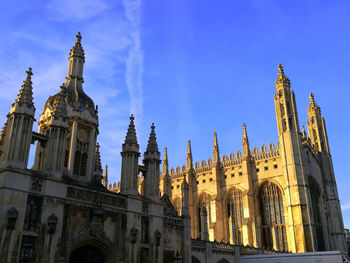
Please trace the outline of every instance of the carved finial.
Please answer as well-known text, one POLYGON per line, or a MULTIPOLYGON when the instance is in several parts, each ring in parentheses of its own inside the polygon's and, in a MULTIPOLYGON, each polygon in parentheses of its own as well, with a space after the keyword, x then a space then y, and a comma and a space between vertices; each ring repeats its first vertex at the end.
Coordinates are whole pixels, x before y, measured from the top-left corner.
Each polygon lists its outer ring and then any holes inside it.
POLYGON ((33 101, 32 82, 31 78, 33 74, 32 72, 32 68, 30 66, 27 72, 26 70, 27 75, 26 76, 25 82, 24 80, 21 88, 17 98, 16 101, 16 102, 21 103, 25 103, 29 106, 33 106, 34 105, 33 101))
POLYGON ((279 75, 284 75, 284 71, 283 66, 282 64, 278 64, 278 69, 279 75))
POLYGON ((158 149, 158 147, 156 139, 155 128, 154 124, 153 122, 151 126, 151 131, 150 136, 149 138, 146 152, 151 153, 155 152, 159 152, 158 149))
POLYGON ((135 128, 134 121, 134 117, 132 113, 130 117, 130 122, 128 130, 125 141, 125 143, 130 144, 137 144, 137 140, 135 128))
POLYGON ((278 67, 278 76, 275 83, 276 87, 277 88, 281 87, 281 85, 284 87, 290 87, 290 81, 286 75, 285 75, 283 66, 281 65, 283 64, 279 64, 278 67))
POLYGON ((76 41, 73 47, 70 52, 70 56, 79 57, 83 59, 84 62, 85 60, 85 56, 84 51, 81 44, 81 40, 82 38, 80 32, 78 32, 78 34, 76 36, 76 41))
POLYGON ((310 101, 310 104, 315 104, 315 101, 313 93, 310 93, 309 97, 310 101))
POLYGON ((79 31, 76 36, 76 42, 81 43, 81 38, 82 40, 81 34, 79 31))

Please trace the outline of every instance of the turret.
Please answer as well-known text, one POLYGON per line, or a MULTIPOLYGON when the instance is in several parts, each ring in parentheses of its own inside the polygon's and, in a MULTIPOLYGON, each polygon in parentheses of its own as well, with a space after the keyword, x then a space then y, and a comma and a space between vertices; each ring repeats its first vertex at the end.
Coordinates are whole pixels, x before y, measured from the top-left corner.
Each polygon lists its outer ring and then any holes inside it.
POLYGON ((213 158, 214 164, 218 164, 220 161, 219 148, 218 143, 217 136, 216 132, 214 132, 214 136, 213 149, 213 158))
POLYGON ((61 176, 64 171, 64 161, 68 128, 69 127, 67 115, 66 90, 64 84, 61 87, 61 91, 55 96, 53 98, 45 114, 45 118, 41 118, 39 122, 40 132, 48 136, 48 141, 46 146, 40 143, 38 143, 33 170, 41 170, 56 176, 61 176))
POLYGON ((311 92, 310 95, 310 103, 307 112, 308 116, 307 125, 308 133, 311 140, 311 142, 314 146, 319 152, 323 152, 329 154, 329 147, 327 134, 326 129, 325 121, 321 114, 321 110, 319 106, 318 106, 315 101, 314 96, 311 92))
POLYGON ((168 175, 169 173, 168 158, 167 149, 165 146, 164 150, 163 163, 163 172, 162 170, 163 176, 165 175, 168 175))
POLYGON ((161 161, 160 158, 160 154, 157 143, 156 139, 155 128, 154 124, 152 122, 151 130, 146 151, 144 154, 144 164, 146 171, 144 174, 144 195, 149 198, 155 200, 159 200, 159 169, 161 161))
POLYGON ((33 101, 32 84, 31 76, 33 75, 31 67, 27 72, 26 80, 23 83, 17 98, 11 107, 10 113, 7 116, 7 120, 1 133, 1 162, 21 168, 26 168, 27 166, 30 148, 35 109, 33 101))
POLYGON ((121 154, 122 158, 121 179, 120 193, 133 194, 135 195, 138 194, 138 187, 137 183, 139 167, 138 169, 138 158, 140 157, 139 148, 139 143, 138 145, 136 134, 134 122, 134 117, 132 114, 130 117, 130 122, 127 134, 125 140, 124 144, 122 146, 122 150, 121 154))
POLYGON ((243 127, 242 141, 243 151, 243 156, 246 158, 248 158, 250 155, 249 142, 247 134, 246 127, 246 126, 244 122, 243 127))
POLYGON ((287 131, 297 133, 299 132, 299 126, 297 110, 296 106, 295 99, 294 91, 292 91, 290 85, 290 81, 284 72, 283 66, 280 63, 278 66, 278 76, 275 83, 276 88, 276 92, 274 98, 276 111, 278 130, 279 134, 283 133, 287 131))

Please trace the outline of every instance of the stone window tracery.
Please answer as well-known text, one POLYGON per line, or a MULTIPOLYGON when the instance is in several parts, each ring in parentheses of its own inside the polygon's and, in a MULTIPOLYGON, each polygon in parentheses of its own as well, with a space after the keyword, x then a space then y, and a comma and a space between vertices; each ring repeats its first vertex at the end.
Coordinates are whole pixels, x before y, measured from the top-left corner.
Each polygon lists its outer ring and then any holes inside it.
POLYGON ((266 182, 263 186, 259 194, 260 207, 261 219, 261 239, 262 247, 268 248, 270 249, 274 248, 281 251, 288 251, 287 242, 286 231, 283 202, 282 195, 280 189, 274 183, 266 182))
POLYGON ((83 128, 79 128, 78 132, 76 140, 77 140, 76 149, 74 160, 73 170, 73 174, 79 176, 85 176, 87 171, 87 163, 88 157, 89 143, 90 145, 89 138, 89 130, 83 128))
POLYGON ((227 200, 227 221, 229 230, 230 242, 230 243, 240 245, 242 244, 243 235, 242 234, 242 226, 244 215, 243 210, 242 191, 236 188, 234 188, 229 194, 227 200))
POLYGON ((209 194, 205 193, 200 197, 200 198, 198 202, 197 214, 198 222, 198 230, 199 236, 200 236, 202 232, 207 232, 210 230, 208 229, 204 229, 205 226, 202 226, 202 220, 207 220, 207 226, 208 228, 211 222, 211 208, 210 204, 211 200, 211 196, 209 194), (204 207, 206 211, 206 218, 202 218, 204 215, 203 211, 204 207))

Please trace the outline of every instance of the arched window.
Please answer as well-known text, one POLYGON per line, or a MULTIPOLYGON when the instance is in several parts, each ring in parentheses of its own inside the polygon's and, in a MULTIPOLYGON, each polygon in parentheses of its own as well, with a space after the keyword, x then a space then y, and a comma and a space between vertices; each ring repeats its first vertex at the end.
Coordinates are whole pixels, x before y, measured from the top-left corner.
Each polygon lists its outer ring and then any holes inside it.
POLYGON ((210 225, 211 221, 211 208, 210 206, 211 196, 208 194, 205 193, 201 195, 198 201, 197 213, 198 225, 198 232, 200 237, 202 233, 206 232, 208 233, 209 231, 208 226, 210 225), (207 229, 204 229, 205 225, 203 225, 204 220, 206 220, 207 224, 206 223, 207 229), (202 213, 204 212, 204 207, 206 211, 206 213, 202 213))
POLYGON ((287 251, 288 249, 287 244, 286 231, 283 202, 282 195, 280 189, 274 183, 266 182, 262 187, 260 191, 259 196, 261 219, 261 241, 262 247, 268 248, 270 249, 274 248, 274 243, 276 249, 282 251, 287 251))
POLYGON ((322 208, 321 205, 320 193, 316 184, 314 180, 310 177, 309 179, 310 197, 311 195, 312 214, 311 221, 313 231, 315 247, 316 252, 317 251, 324 251, 326 250, 325 245, 323 231, 322 223, 321 212, 320 212, 322 208))
POLYGON ((227 200, 227 219, 230 239, 230 243, 239 245, 242 244, 242 230, 243 214, 243 210, 242 191, 239 190, 235 188, 229 193, 227 200))

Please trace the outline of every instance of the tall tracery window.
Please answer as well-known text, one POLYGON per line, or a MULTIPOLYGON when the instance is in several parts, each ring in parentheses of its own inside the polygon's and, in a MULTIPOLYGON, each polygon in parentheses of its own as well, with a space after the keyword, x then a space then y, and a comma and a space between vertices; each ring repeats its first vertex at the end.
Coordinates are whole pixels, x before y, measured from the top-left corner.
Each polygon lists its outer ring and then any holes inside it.
POLYGON ((242 191, 239 190, 235 188, 229 193, 227 200, 227 219, 229 231, 230 241, 230 243, 239 245, 242 244, 242 238, 243 240, 242 231, 242 224, 244 216, 243 215, 243 210, 242 191))
POLYGON ((309 178, 309 184, 311 200, 312 210, 312 226, 314 238, 315 247, 316 251, 322 251, 326 250, 325 245, 323 231, 321 213, 321 204, 320 193, 316 184, 312 178, 309 178))
POLYGON ((261 241, 262 247, 268 248, 270 249, 274 248, 274 243, 276 249, 282 251, 287 251, 288 249, 287 245, 286 228, 285 223, 283 201, 281 192, 279 188, 274 183, 266 182, 263 186, 259 194, 260 207, 261 219, 261 241))
MULTIPOLYGON (((210 195, 205 193, 206 194, 201 195, 198 201, 197 215, 198 223, 198 233, 200 237, 201 235, 201 233, 205 231, 204 226, 202 226, 202 218, 204 216, 203 213, 203 208, 205 208, 207 213, 206 220, 207 220, 207 227, 209 227, 211 222, 211 208, 210 204, 211 200, 211 196, 210 195)), ((206 232, 209 232, 209 229, 206 229, 206 232)), ((203 218, 204 221, 205 219, 206 218, 203 218)))

